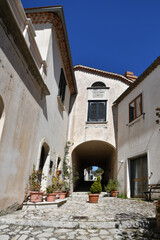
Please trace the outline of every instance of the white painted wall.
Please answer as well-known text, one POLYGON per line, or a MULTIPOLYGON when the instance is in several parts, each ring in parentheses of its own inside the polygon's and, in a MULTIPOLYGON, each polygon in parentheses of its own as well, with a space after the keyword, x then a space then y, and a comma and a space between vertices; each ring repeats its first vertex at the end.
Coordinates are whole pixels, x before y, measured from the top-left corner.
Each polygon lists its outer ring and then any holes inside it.
POLYGON ((75 73, 78 91, 78 95, 77 95, 73 106, 71 112, 70 117, 69 134, 69 138, 68 136, 69 141, 73 142, 74 144, 72 148, 73 149, 79 144, 89 140, 100 140, 105 141, 111 144, 115 147, 116 146, 115 137, 115 131, 113 123, 113 119, 112 104, 119 96, 119 95, 129 86, 119 80, 108 78, 110 77, 103 77, 98 75, 85 72, 84 71, 76 70, 75 73), (87 87, 91 87, 92 84, 98 81, 103 82, 109 89, 104 90, 106 91, 102 98, 99 98, 99 100, 103 99, 107 99, 107 116, 106 123, 102 123, 98 124, 94 123, 87 123, 88 107, 88 99, 90 99, 90 92, 91 90, 87 90, 87 87))
MULTIPOLYGON (((69 107, 70 91, 67 84, 64 106, 66 111, 62 111, 57 99, 58 91, 58 87, 62 65, 62 61, 60 55, 55 34, 51 26, 47 26, 46 32, 49 33, 46 38, 44 38, 44 32, 39 29, 37 36, 37 41, 42 55, 46 57, 47 67, 47 75, 45 80, 51 94, 45 98, 41 99, 40 92, 33 83, 32 77, 27 68, 27 64, 22 63, 21 55, 17 55, 17 49, 13 42, 11 42, 0 24, 0 46, 3 46, 0 50, 0 94, 3 98, 4 104, 5 121, 1 137, 0 148, 0 174, 1 178, 0 185, 1 192, 0 199, 0 210, 16 202, 21 203, 24 198, 24 193, 26 182, 34 164, 38 167, 42 142, 46 142, 50 148, 49 155, 46 162, 48 167, 45 166, 45 175, 47 175, 49 171, 49 163, 50 159, 55 162, 57 154, 63 160, 64 148, 66 140, 68 113, 69 107), (45 47, 43 41, 38 42, 41 38, 45 40, 45 47)), ((45 29, 44 25, 39 27, 39 28, 43 27, 45 29)))
POLYGON ((160 135, 159 126, 155 122, 156 119, 155 110, 159 106, 160 92, 160 66, 159 66, 151 73, 134 89, 119 103, 118 108, 118 165, 119 173, 118 178, 120 182, 121 186, 121 190, 125 192, 130 196, 130 191, 128 167, 128 159, 142 154, 147 153, 148 157, 148 176, 152 177, 148 179, 149 183, 160 183, 160 166, 159 161, 160 157, 160 135), (143 108, 144 118, 143 115, 133 121, 129 125, 129 103, 137 97, 141 92, 142 94, 143 108), (154 174, 151 176, 151 172, 154 174), (119 163, 122 161, 123 163, 119 163))

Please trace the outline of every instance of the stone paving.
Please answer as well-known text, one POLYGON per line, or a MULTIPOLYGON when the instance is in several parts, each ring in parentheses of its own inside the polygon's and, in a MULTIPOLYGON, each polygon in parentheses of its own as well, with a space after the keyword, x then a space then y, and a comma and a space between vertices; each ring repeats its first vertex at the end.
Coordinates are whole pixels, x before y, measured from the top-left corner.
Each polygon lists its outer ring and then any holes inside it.
POLYGON ((68 198, 67 203, 58 208, 53 208, 42 210, 36 209, 32 210, 28 209, 22 210, 0 217, 0 240, 42 240, 58 240, 63 239, 70 240, 74 240, 78 239, 83 240, 99 240, 104 239, 109 240, 124 239, 147 240, 145 239, 156 240, 160 239, 160 234, 156 228, 155 213, 155 207, 154 203, 146 202, 139 200, 120 199, 116 198, 106 197, 101 196, 98 204, 88 204, 88 196, 84 194, 76 194, 74 193, 72 197, 68 198))

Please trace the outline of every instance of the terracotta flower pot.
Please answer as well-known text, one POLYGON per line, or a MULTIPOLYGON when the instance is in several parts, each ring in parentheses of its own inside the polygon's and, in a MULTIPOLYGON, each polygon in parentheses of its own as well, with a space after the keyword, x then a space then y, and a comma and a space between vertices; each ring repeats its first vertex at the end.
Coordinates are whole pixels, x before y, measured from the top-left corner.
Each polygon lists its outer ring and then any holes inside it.
POLYGON ((33 191, 31 191, 30 194, 30 202, 36 203, 37 202, 42 202, 43 198, 43 192, 33 191))
POLYGON ((64 199, 66 196, 66 192, 60 192, 59 194, 58 192, 59 198, 60 199, 64 199))
POLYGON ((98 203, 99 195, 100 194, 89 194, 89 202, 92 203, 98 203))
POLYGON ((54 202, 56 198, 56 193, 51 193, 47 194, 47 202, 54 202))
POLYGON ((119 191, 112 191, 111 193, 111 197, 117 197, 119 193, 119 191))

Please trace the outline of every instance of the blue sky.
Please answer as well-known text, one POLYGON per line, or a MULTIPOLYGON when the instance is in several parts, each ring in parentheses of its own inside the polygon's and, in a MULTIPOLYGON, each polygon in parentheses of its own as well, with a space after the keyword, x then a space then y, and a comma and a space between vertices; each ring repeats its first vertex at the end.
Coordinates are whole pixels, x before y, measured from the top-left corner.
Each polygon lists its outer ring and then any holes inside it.
POLYGON ((160 48, 160 22, 159 18, 160 14, 160 0, 80 0, 82 1, 74 0, 21 0, 24 8, 44 6, 50 6, 63 5, 64 12, 70 45, 72 55, 73 65, 80 64, 99 69, 117 73, 124 74, 126 70, 133 71, 135 75, 139 75, 159 56, 160 48))

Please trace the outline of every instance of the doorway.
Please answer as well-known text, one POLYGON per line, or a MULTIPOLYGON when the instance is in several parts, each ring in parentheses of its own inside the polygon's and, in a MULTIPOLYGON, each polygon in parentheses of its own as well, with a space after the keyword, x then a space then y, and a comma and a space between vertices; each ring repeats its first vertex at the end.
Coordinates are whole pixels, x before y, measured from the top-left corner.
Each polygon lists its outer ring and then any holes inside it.
POLYGON ((148 180, 148 172, 147 159, 147 155, 144 155, 130 160, 130 164, 131 184, 131 197, 136 198, 140 198, 144 197, 144 196, 143 192, 147 190, 148 180))

